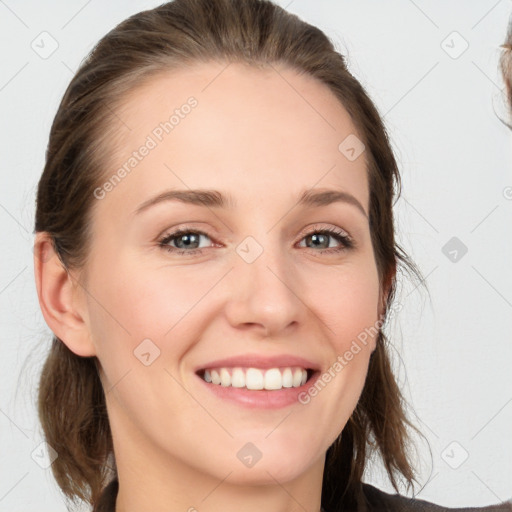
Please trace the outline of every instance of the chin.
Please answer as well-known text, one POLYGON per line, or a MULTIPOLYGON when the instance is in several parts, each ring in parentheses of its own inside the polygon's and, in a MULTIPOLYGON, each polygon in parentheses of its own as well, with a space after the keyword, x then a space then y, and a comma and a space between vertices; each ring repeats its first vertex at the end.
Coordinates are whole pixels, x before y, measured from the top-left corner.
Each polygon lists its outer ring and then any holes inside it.
MULTIPOLYGON (((232 472, 229 477, 229 483, 239 485, 275 485, 276 481, 283 484, 294 480, 307 471, 313 461, 304 459, 300 461, 287 459, 285 456, 273 456, 264 461, 261 459, 251 468, 245 467, 241 464, 235 466, 235 468, 231 467, 232 472)), ((224 478, 227 473, 218 476, 224 478)))
POLYGON ((325 451, 323 447, 314 443, 311 435, 306 439, 295 439, 291 436, 279 435, 275 432, 265 439, 268 434, 267 430, 257 439, 252 435, 253 442, 237 440, 235 450, 225 450, 234 456, 224 457, 219 454, 210 456, 219 463, 213 469, 217 478, 223 479, 229 472, 229 482, 238 485, 265 485, 270 484, 275 485, 276 481, 283 483, 294 480, 304 473, 319 459, 325 457, 325 451))

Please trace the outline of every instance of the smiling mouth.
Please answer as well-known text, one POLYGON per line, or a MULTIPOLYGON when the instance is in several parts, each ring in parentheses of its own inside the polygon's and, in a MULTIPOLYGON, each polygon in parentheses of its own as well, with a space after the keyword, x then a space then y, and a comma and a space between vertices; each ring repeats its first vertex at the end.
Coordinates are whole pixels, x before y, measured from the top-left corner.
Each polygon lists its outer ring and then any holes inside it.
POLYGON ((296 366, 290 367, 279 367, 263 369, 252 367, 228 367, 208 368, 200 370, 195 373, 206 382, 210 384, 226 387, 239 388, 256 391, 263 390, 279 390, 289 388, 297 388, 302 386, 308 382, 316 372, 315 370, 296 366))

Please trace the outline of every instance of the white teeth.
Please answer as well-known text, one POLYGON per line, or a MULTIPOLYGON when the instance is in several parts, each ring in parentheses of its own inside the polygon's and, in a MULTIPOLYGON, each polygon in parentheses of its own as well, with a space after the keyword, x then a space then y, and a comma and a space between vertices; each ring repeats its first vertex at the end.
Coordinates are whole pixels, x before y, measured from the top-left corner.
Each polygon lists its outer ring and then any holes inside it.
POLYGON ((293 374, 293 387, 298 387, 301 385, 302 379, 302 372, 300 369, 296 369, 293 374))
POLYGON ((220 372, 221 385, 224 386, 230 386, 231 384, 231 377, 227 369, 223 368, 222 368, 220 372))
POLYGON ((299 387, 305 384, 307 380, 307 371, 299 367, 274 368, 263 370, 256 368, 246 368, 237 367, 233 368, 228 368, 206 369, 204 373, 203 378, 206 382, 226 387, 245 388, 252 390, 278 390, 284 388, 299 387))
POLYGON ((249 368, 246 372, 246 385, 247 389, 255 390, 259 390, 263 389, 264 385, 264 379, 262 371, 258 369, 254 368, 249 368))
POLYGON ((282 376, 280 371, 276 368, 268 370, 265 374, 264 383, 264 388, 268 390, 278 389, 282 389, 282 376))
POLYGON ((231 383, 232 387, 240 388, 245 387, 245 382, 246 380, 244 371, 240 368, 234 368, 233 373, 231 377, 231 383))
POLYGON ((211 370, 211 379, 213 384, 219 384, 221 383, 221 379, 219 373, 215 370, 211 370))
POLYGON ((283 387, 289 388, 293 386, 293 379, 292 372, 290 368, 286 368, 283 373, 282 376, 282 383, 283 387))

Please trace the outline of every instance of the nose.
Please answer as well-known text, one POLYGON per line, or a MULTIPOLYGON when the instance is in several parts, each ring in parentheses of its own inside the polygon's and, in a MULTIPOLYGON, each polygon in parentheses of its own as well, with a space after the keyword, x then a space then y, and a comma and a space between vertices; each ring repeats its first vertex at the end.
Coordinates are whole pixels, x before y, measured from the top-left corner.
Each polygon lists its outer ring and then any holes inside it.
MULTIPOLYGON (((231 325, 237 329, 252 330, 264 337, 282 337, 284 332, 292 330, 297 327, 307 313, 308 308, 305 303, 305 298, 300 296, 301 284, 288 256, 276 241, 273 247, 265 246, 259 250, 253 238, 246 246, 239 247, 240 251, 233 255, 235 264, 233 269, 230 273, 228 294, 229 298, 226 304, 225 313, 231 325), (262 250, 261 254, 253 261, 244 255, 249 253, 262 250), (250 249, 244 254, 243 248, 250 249)), ((304 295, 304 286, 301 291, 304 295)))

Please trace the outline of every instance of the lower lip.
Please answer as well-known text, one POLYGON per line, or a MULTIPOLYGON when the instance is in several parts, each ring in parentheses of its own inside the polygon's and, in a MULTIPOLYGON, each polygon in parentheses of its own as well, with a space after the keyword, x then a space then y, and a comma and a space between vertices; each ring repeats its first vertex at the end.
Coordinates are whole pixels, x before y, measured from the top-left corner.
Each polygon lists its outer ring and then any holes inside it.
POLYGON ((271 409, 277 409, 300 403, 297 396, 308 389, 315 383, 321 373, 316 371, 308 381, 304 385, 294 388, 283 388, 279 390, 249 390, 246 388, 239 388, 217 384, 208 383, 198 375, 197 377, 208 390, 219 398, 232 401, 240 405, 248 408, 271 409))

